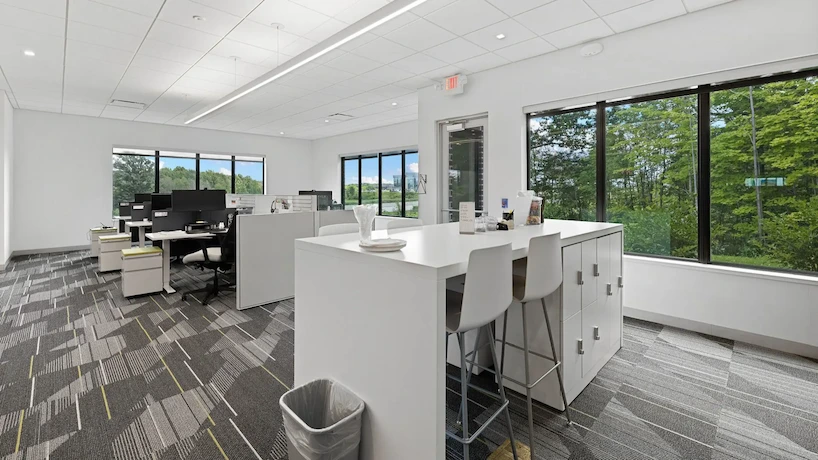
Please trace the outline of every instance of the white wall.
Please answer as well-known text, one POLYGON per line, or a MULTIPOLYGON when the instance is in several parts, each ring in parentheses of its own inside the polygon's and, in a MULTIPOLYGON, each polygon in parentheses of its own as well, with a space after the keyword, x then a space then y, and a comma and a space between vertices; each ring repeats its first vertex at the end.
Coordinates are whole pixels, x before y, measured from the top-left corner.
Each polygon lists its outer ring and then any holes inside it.
MULTIPOLYGON (((626 96, 638 95, 771 73, 818 66, 818 2, 811 0, 741 0, 601 40, 606 50, 596 57, 582 58, 575 47, 469 76, 464 95, 451 97, 429 88, 419 91, 419 135, 420 173, 428 174, 427 195, 420 195, 420 216, 426 223, 439 221, 438 121, 487 113, 486 183, 488 211, 499 215, 501 198, 514 196, 526 183, 525 108, 554 108, 626 96)), ((742 272, 684 270, 665 261, 626 259, 625 305, 632 314, 651 314, 685 322, 684 326, 710 325, 818 346, 818 336, 807 329, 815 323, 818 306, 818 279, 804 281, 796 287, 783 276, 763 282, 742 272)))
POLYGON ((0 177, 0 268, 4 268, 6 263, 12 252, 11 240, 12 228, 13 192, 13 160, 14 156, 13 129, 13 109, 5 92, 0 90, 0 150, 1 157, 0 166, 2 173, 0 177))
POLYGON ((22 110, 16 110, 14 127, 14 177, 15 185, 12 248, 16 251, 80 246, 88 243, 86 233, 90 227, 111 222, 112 194, 112 147, 123 146, 188 151, 267 156, 267 192, 275 194, 294 194, 312 184, 312 162, 309 141, 173 126, 22 110))
POLYGON ((341 186, 340 182, 341 168, 340 157, 358 154, 377 153, 416 147, 418 140, 418 125, 416 121, 402 123, 315 140, 312 145, 313 171, 313 181, 316 190, 331 190, 336 201, 340 202, 341 186))

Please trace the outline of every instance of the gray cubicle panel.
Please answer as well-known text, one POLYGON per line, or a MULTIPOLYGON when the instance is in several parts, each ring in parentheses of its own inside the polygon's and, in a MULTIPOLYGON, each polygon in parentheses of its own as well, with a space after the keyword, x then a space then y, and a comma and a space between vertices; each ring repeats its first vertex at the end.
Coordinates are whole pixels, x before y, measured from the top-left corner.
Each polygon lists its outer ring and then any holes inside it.
MULTIPOLYGON (((130 203, 130 211, 131 221, 141 221, 145 219, 151 220, 152 214, 150 201, 145 202, 134 202, 130 203)), ((138 241, 138 234, 139 236, 138 228, 130 228, 132 242, 138 241)))
POLYGON ((241 310, 291 298, 295 296, 295 239, 314 237, 315 212, 294 212, 256 215, 238 215, 237 220, 237 251, 236 258, 237 280, 237 308, 241 310))

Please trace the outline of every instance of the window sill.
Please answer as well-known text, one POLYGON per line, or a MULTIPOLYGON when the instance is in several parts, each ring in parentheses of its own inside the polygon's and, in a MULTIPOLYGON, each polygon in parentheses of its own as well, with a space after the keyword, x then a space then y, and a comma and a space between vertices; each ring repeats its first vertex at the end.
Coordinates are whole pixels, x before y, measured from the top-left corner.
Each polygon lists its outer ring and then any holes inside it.
POLYGON ((631 261, 639 263, 678 267, 680 269, 699 271, 707 273, 745 277, 775 281, 793 283, 814 286, 818 286, 818 276, 812 276, 755 269, 738 267, 718 265, 703 264, 696 261, 690 261, 674 260, 651 257, 645 257, 626 254, 624 257, 626 261, 631 261))

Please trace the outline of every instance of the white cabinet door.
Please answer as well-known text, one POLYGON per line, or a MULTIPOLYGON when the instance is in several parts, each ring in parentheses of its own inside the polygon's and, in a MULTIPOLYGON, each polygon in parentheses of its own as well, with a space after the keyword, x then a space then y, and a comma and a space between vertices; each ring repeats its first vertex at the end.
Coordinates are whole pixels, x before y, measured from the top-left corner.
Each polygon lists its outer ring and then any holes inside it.
POLYGON ((563 248, 563 279, 562 292, 563 312, 562 316, 563 320, 571 317, 575 314, 579 312, 582 304, 582 287, 579 283, 580 277, 579 273, 582 271, 582 244, 578 243, 563 248))
POLYGON ((610 334, 610 326, 609 328, 610 316, 604 300, 594 303, 582 309, 582 336, 584 352, 582 356, 582 375, 587 376, 593 369, 608 349, 607 343, 608 343, 606 334, 610 334))
POLYGON ((597 262, 597 239, 592 239, 581 243, 582 247, 582 308, 587 307, 597 300, 597 295, 598 277, 594 276, 595 265, 597 262))
POLYGON ((562 323, 563 330, 562 341, 562 368, 564 384, 566 389, 572 389, 582 384, 583 367, 582 362, 583 355, 580 355, 580 339, 582 339, 582 314, 578 312, 570 318, 562 323))
POLYGON ((608 297, 607 284, 611 282, 611 236, 609 235, 597 239, 597 298, 602 301, 608 297))
POLYGON ((621 347, 622 323, 622 288, 620 282, 622 279, 622 266, 623 262, 622 251, 622 232, 609 235, 610 241, 610 248, 611 294, 608 298, 608 309, 610 316, 610 322, 611 332, 610 337, 612 346, 618 349, 621 347))

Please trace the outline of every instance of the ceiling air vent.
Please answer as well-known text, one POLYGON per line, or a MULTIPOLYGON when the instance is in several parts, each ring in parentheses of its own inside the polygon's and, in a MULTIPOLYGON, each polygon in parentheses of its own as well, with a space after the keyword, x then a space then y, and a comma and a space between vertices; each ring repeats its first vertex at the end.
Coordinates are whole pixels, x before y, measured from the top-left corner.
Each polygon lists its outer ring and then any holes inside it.
POLYGON ((112 99, 108 105, 119 107, 129 108, 143 110, 146 108, 146 104, 138 102, 123 100, 116 99, 112 99))
POLYGON ((329 121, 339 122, 351 120, 355 117, 352 115, 341 113, 336 113, 331 115, 327 117, 329 121))

